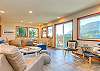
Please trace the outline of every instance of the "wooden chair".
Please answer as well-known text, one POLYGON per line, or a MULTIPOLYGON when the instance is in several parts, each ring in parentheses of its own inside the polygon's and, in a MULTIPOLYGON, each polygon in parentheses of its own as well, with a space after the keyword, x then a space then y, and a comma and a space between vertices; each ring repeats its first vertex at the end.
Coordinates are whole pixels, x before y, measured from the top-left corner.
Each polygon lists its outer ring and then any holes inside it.
POLYGON ((92 60, 92 57, 96 56, 90 51, 91 49, 91 47, 86 46, 82 46, 84 47, 81 47, 83 55, 83 59, 84 58, 88 59, 89 64, 91 64, 92 60))

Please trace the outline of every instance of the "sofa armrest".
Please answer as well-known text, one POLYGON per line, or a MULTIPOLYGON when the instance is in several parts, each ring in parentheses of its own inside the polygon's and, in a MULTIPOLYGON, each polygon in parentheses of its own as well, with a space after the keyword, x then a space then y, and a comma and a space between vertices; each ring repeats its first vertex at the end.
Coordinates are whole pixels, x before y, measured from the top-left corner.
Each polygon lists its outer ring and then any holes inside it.
POLYGON ((25 61, 27 65, 27 67, 25 71, 43 71, 43 66, 50 63, 51 60, 49 55, 44 53, 42 54, 41 54, 38 56, 32 56, 28 58, 27 56, 25 61))
POLYGON ((6 57, 2 54, 0 54, 0 71, 15 71, 13 69, 6 59, 6 57))
POLYGON ((44 61, 42 57, 42 55, 34 57, 33 57, 28 60, 30 62, 26 63, 27 65, 27 67, 25 71, 43 71, 43 61, 44 61))

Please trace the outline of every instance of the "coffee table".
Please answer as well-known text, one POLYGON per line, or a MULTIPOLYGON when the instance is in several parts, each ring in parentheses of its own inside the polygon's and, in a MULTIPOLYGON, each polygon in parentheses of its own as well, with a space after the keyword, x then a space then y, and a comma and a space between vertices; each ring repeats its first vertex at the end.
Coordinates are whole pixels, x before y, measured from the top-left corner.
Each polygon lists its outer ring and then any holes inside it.
POLYGON ((38 55, 40 53, 41 49, 42 48, 37 47, 29 46, 28 47, 20 49, 20 52, 24 54, 22 55, 31 54, 35 53, 35 55, 38 55))

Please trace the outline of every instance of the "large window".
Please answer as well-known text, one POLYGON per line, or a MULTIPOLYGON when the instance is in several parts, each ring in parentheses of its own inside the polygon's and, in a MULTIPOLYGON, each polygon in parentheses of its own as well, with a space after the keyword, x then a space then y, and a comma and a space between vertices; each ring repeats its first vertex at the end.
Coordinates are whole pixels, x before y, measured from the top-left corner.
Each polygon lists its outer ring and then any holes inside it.
POLYGON ((27 29, 29 28, 25 27, 16 27, 16 36, 19 37, 26 37, 27 35, 27 29))
POLYGON ((42 37, 47 37, 47 28, 45 27, 43 28, 42 29, 42 37))
POLYGON ((37 38, 38 36, 38 28, 29 28, 29 37, 32 38, 37 38))
POLYGON ((73 23, 72 21, 68 21, 66 22, 65 22, 61 24, 56 25, 56 47, 59 48, 67 48, 67 42, 68 40, 72 40, 72 36, 73 38, 72 34, 73 32, 72 31, 73 27, 72 29, 73 23))
POLYGON ((64 48, 68 47, 67 46, 67 41, 74 39, 73 38, 72 33, 73 33, 72 29, 73 30, 72 26, 73 28, 73 22, 71 21, 68 22, 64 23, 64 48))
POLYGON ((77 35, 79 35, 79 39, 88 39, 86 40, 91 39, 100 39, 100 14, 95 14, 97 15, 93 15, 85 17, 79 19, 79 28, 80 26, 79 30, 79 34, 77 35))
POLYGON ((53 36, 53 28, 54 27, 50 26, 47 28, 48 32, 48 37, 52 38, 53 36))

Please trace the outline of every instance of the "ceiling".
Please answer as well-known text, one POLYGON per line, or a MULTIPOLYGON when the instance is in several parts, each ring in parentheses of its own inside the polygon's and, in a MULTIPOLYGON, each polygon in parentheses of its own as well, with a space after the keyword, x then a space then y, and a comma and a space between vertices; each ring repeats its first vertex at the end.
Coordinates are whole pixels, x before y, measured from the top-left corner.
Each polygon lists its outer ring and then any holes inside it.
POLYGON ((20 22, 27 23, 43 23, 53 20, 58 18, 56 17, 62 17, 60 16, 68 15, 70 14, 84 9, 95 5, 100 4, 100 0, 0 0, 0 10, 6 11, 5 12, 5 14, 0 14, 4 22, 5 20, 7 24, 8 23, 22 23, 20 22), (28 11, 33 11, 33 13, 29 14, 28 11))

